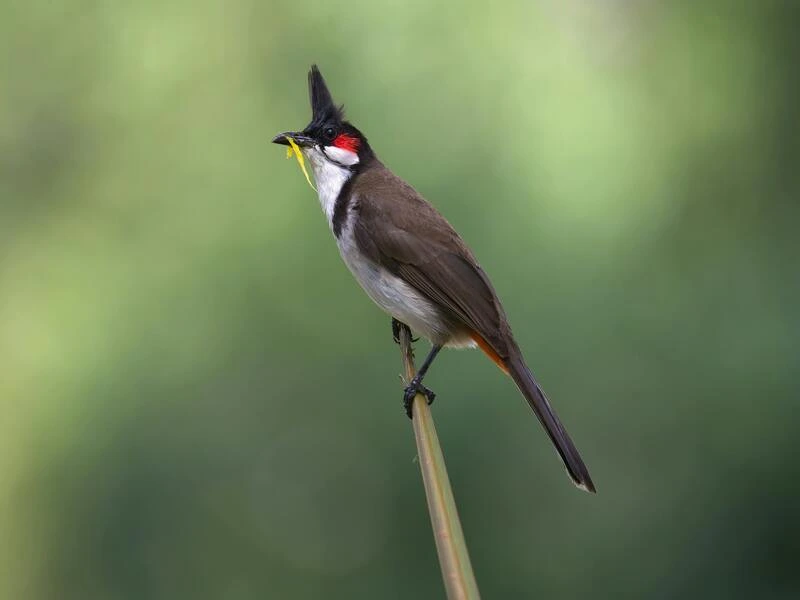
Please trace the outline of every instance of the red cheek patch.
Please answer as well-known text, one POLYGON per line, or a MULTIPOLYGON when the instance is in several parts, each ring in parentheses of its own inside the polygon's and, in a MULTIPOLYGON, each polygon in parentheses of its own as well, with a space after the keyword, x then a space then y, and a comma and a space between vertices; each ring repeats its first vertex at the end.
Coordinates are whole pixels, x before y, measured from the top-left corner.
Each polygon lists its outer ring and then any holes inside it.
POLYGON ((345 134, 339 134, 334 140, 333 144, 337 147, 357 154, 359 146, 359 139, 353 136, 345 134))

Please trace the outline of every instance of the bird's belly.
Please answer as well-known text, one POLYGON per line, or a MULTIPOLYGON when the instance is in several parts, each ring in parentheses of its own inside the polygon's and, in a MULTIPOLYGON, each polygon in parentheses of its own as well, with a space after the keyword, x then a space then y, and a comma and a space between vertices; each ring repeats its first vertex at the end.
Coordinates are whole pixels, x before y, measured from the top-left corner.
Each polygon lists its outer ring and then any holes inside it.
POLYGON ((361 286, 372 300, 387 313, 410 327, 414 332, 427 338, 434 343, 445 345, 471 345, 471 340, 461 340, 462 337, 436 306, 410 285, 381 266, 374 263, 359 253, 354 245, 345 240, 339 239, 339 248, 344 261, 361 286))

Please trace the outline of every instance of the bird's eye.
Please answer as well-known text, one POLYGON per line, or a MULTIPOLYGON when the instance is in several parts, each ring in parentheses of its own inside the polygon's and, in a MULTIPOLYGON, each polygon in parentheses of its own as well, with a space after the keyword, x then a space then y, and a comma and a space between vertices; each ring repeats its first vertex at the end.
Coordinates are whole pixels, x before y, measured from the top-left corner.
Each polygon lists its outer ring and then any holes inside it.
POLYGON ((327 140, 333 140, 335 137, 335 133, 336 135, 335 129, 332 127, 326 127, 323 132, 323 134, 327 140))

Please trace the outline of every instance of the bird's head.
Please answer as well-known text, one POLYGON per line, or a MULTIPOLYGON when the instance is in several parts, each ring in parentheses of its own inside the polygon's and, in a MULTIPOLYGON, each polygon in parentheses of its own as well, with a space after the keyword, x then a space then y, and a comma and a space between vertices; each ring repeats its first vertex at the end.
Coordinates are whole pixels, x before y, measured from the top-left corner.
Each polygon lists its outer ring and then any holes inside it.
POLYGON ((309 94, 312 111, 312 121, 300 132, 287 131, 277 135, 272 141, 277 144, 290 145, 287 138, 291 138, 309 158, 315 171, 326 166, 335 166, 340 168, 353 169, 358 165, 363 163, 373 155, 365 136, 355 127, 345 119, 343 106, 337 106, 334 102, 323 77, 316 65, 312 65, 308 75, 309 94))

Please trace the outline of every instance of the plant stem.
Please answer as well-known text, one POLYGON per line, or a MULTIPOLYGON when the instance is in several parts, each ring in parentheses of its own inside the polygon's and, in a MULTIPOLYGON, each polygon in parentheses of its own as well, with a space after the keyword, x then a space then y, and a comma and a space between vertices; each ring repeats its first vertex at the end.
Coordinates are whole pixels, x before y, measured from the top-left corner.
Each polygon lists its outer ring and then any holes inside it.
MULTIPOLYGON (((448 600, 476 600, 480 597, 459 518, 432 415, 426 399, 422 394, 417 394, 412 405, 413 424, 420 466, 439 560, 448 600)), ((410 331, 405 327, 400 327, 400 343, 406 380, 410 381, 415 374, 410 331)))

